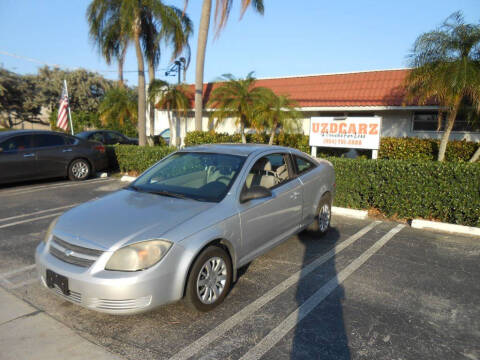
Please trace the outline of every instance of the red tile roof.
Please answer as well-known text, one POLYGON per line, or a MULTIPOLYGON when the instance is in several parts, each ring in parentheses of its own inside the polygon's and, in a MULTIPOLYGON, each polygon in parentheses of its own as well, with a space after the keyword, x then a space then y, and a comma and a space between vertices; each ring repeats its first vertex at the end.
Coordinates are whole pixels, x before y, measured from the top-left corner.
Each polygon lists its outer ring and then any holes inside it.
MULTIPOLYGON (((392 106, 403 106, 405 94, 404 81, 409 72, 408 68, 400 70, 385 70, 338 74, 304 76, 280 78, 262 79, 257 79, 257 85, 271 88, 275 93, 288 95, 299 103, 300 107, 343 107, 392 106)), ((209 83, 204 85, 204 102, 206 103, 211 92, 218 84, 209 83)), ((194 88, 192 84, 192 93, 194 88)))

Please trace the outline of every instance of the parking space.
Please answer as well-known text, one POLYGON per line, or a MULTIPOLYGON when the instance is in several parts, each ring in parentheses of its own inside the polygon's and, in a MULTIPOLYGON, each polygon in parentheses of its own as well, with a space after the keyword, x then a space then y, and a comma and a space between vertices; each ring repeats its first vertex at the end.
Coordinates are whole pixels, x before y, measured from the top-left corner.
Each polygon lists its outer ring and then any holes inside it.
POLYGON ((27 301, 41 312, 53 317, 94 343, 98 344, 126 359, 450 359, 480 359, 480 293, 479 270, 480 242, 478 238, 415 230, 397 223, 334 217, 331 230, 322 238, 307 232, 295 236, 242 269, 238 280, 222 305, 210 313, 197 313, 190 310, 181 302, 161 307, 152 312, 131 316, 113 316, 90 311, 65 301, 52 294, 40 285, 33 270, 34 250, 54 216, 72 206, 107 194, 126 185, 116 180, 98 180, 81 183, 64 182, 32 185, 0 190, 0 285, 17 296, 27 301))

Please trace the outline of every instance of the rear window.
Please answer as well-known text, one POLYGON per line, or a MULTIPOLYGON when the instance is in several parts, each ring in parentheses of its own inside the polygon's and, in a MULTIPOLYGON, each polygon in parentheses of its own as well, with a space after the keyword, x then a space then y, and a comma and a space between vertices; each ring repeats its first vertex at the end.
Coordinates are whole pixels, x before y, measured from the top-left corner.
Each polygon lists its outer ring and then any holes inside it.
POLYGON ((315 164, 312 162, 306 159, 295 155, 294 157, 297 169, 298 174, 301 174, 307 172, 315 167, 315 164))
POLYGON ((79 139, 72 136, 66 136, 64 137, 65 143, 65 144, 70 145, 76 145, 79 141, 79 139))

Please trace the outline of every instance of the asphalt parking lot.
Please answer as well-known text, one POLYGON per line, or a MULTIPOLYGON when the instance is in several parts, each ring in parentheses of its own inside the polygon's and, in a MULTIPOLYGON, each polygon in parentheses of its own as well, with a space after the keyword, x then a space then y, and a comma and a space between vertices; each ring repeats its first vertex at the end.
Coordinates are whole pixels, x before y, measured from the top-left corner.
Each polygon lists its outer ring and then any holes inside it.
POLYGON ((197 313, 186 308, 182 302, 165 306, 148 313, 132 316, 115 316, 96 313, 65 301, 41 286, 33 268, 35 248, 43 237, 50 221, 58 214, 77 204, 100 197, 126 185, 115 179, 95 179, 80 183, 62 181, 37 183, 0 189, 0 286, 74 330, 84 338, 125 359, 427 359, 480 359, 480 238, 416 230, 398 223, 333 217, 331 231, 321 239, 310 233, 303 233, 292 238, 242 269, 238 280, 222 305, 211 313, 197 313))

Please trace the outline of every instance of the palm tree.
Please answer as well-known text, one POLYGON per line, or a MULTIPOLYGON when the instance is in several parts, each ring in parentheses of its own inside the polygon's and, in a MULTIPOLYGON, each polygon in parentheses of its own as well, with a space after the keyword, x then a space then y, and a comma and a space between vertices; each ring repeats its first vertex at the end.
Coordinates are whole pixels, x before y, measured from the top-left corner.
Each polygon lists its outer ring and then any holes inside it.
MULTIPOLYGON (((193 24, 189 17, 179 9, 173 6, 165 6, 161 15, 160 19, 154 17, 150 14, 146 14, 146 18, 142 22, 142 42, 147 62, 149 78, 149 88, 155 82, 155 72, 159 62, 161 53, 160 44, 162 43, 173 48, 172 60, 183 52, 189 53, 189 47, 188 42, 193 30, 193 24)), ((153 144, 153 138, 155 122, 155 105, 153 101, 150 101, 149 106, 150 133, 153 144)))
POLYGON ((154 80, 149 87, 149 100, 155 103, 155 107, 166 110, 169 123, 171 137, 170 138, 170 145, 177 146, 177 133, 176 118, 179 118, 182 114, 186 122, 186 116, 188 111, 191 107, 191 94, 188 87, 184 84, 179 84, 171 85, 162 80, 154 80), (172 116, 172 112, 176 114, 176 116, 172 116))
MULTIPOLYGON (((415 42, 410 59, 412 70, 407 79, 407 88, 409 97, 418 99, 419 103, 423 104, 432 99, 436 99, 440 107, 445 109, 446 115, 446 127, 439 146, 438 161, 444 161, 446 148, 455 120, 462 103, 469 102, 473 105, 476 112, 480 114, 480 24, 466 24, 461 12, 455 12, 436 30, 420 35, 415 42)), ((474 156, 473 160, 480 155, 480 148, 474 156)))
POLYGON ((270 131, 269 145, 273 145, 276 132, 279 128, 282 131, 297 131, 300 125, 299 120, 301 117, 301 112, 297 110, 298 104, 287 95, 276 95, 272 90, 267 90, 262 100, 256 107, 254 111, 254 120, 256 127, 261 129, 268 128, 270 131))
MULTIPOLYGON (((105 23, 103 17, 98 15, 107 9, 100 1, 93 1, 87 10, 87 16, 90 27, 89 33, 91 39, 98 48, 99 52, 105 59, 107 64, 110 65, 113 59, 116 59, 118 64, 118 81, 120 86, 124 86, 123 69, 129 39, 127 34, 122 32, 122 28, 119 17, 112 17, 111 20, 105 23)), ((116 3, 112 1, 111 7, 120 7, 120 0, 116 3)))
POLYGON ((263 100, 267 95, 269 90, 263 87, 255 87, 256 80, 253 76, 253 72, 250 72, 245 79, 237 78, 230 74, 226 74, 222 76, 222 83, 216 88, 212 92, 208 106, 215 108, 210 117, 217 120, 215 125, 217 126, 226 119, 231 117, 236 118, 236 126, 240 125, 240 131, 242 138, 242 142, 246 144, 245 128, 250 127, 254 118, 255 109, 263 100))
POLYGON ((136 124, 138 119, 137 96, 135 91, 123 86, 117 86, 107 91, 102 101, 99 106, 99 118, 103 125, 108 125, 111 127, 122 127, 128 124, 136 124))
POLYGON ((92 36, 102 46, 104 40, 112 29, 117 29, 116 33, 122 40, 127 39, 133 42, 136 53, 138 68, 138 121, 139 145, 144 146, 146 143, 146 92, 144 61, 144 56, 142 47, 143 33, 147 27, 146 22, 150 21, 160 24, 175 22, 175 20, 168 19, 168 15, 173 13, 167 9, 170 8, 163 4, 161 0, 93 0, 89 6, 87 12, 87 16, 92 36))
MULTIPOLYGON (((195 130, 202 130, 203 92, 203 81, 205 58, 206 48, 210 23, 212 0, 203 0, 198 36, 197 46, 196 65, 195 92, 195 130)), ((232 7, 233 0, 215 0, 215 13, 216 33, 217 37, 226 24, 232 7)), ((263 0, 241 0, 241 13, 240 17, 242 17, 246 10, 251 5, 256 12, 263 15, 264 9, 263 0)), ((186 10, 189 0, 184 0, 186 10)))

